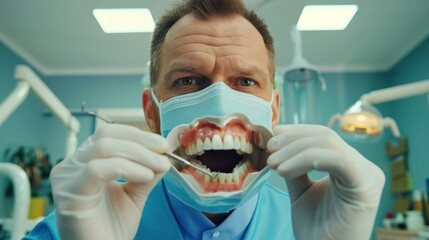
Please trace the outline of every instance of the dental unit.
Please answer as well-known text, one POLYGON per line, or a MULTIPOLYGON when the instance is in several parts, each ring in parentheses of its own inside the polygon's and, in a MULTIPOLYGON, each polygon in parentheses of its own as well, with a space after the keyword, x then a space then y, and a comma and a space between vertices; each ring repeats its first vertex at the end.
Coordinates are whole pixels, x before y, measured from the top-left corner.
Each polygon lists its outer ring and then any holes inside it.
MULTIPOLYGON (((31 91, 44 104, 65 127, 68 132, 66 142, 65 157, 69 156, 75 151, 77 143, 77 137, 80 127, 80 123, 65 106, 35 73, 27 65, 17 65, 15 69, 15 79, 18 81, 16 87, 0 105, 0 127, 24 101, 31 91)), ((29 210, 30 192, 28 177, 23 169, 10 163, 0 163, 0 176, 4 176, 9 177, 12 181, 15 194, 13 214, 11 219, 0 219, 0 224, 4 224, 4 227, 11 230, 11 239, 14 240, 20 239, 25 235, 27 231, 33 228, 40 219, 31 220, 27 219, 29 210)))
POLYGON ((340 129, 343 134, 352 136, 354 138, 361 139, 365 139, 373 137, 381 136, 385 127, 390 128, 392 135, 398 138, 401 137, 400 131, 394 119, 387 117, 383 117, 379 111, 373 105, 420 95, 427 95, 427 99, 429 104, 429 79, 423 80, 372 91, 361 96, 358 101, 351 106, 343 113, 335 113, 330 119, 327 126, 331 128, 338 122, 340 129))

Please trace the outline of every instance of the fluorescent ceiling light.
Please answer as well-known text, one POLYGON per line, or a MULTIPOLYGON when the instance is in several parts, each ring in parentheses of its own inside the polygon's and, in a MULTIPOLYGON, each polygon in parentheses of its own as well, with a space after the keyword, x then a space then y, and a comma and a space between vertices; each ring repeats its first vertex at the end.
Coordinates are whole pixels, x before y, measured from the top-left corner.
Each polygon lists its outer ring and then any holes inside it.
POLYGON ((304 7, 304 8, 300 16, 297 26, 298 30, 302 31, 325 30, 343 30, 346 28, 358 9, 358 5, 308 5, 304 7))
POLYGON ((93 12, 94 16, 105 33, 125 33, 148 32, 153 32, 155 24, 149 9, 143 8, 139 9, 94 9, 93 12))

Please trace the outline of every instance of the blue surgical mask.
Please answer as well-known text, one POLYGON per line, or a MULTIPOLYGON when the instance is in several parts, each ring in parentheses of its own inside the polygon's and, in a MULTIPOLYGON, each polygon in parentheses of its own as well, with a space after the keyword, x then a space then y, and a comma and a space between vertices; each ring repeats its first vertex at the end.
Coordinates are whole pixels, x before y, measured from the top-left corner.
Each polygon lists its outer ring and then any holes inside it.
MULTIPOLYGON (((164 102, 160 102, 152 90, 152 97, 159 110, 162 136, 167 137, 167 140, 175 138, 173 135, 177 135, 177 126, 190 123, 197 119, 208 117, 220 118, 235 113, 244 114, 252 124, 262 126, 269 135, 272 136, 271 132, 272 126, 272 106, 273 96, 270 102, 256 96, 234 90, 223 83, 215 83, 200 91, 174 97, 164 102), (173 133, 169 134, 173 129, 173 133)), ((253 176, 253 180, 244 188, 234 192, 225 192, 204 194, 193 188, 187 179, 176 168, 172 167, 168 173, 164 176, 164 180, 167 191, 185 204, 203 212, 214 213, 226 213, 238 207, 254 196, 259 193, 270 173, 268 167, 266 167, 253 176)))
POLYGON ((208 117, 222 117, 232 113, 241 113, 248 117, 252 124, 263 126, 271 131, 272 115, 272 103, 274 94, 272 94, 271 101, 267 101, 254 95, 237 91, 232 89, 223 82, 215 83, 204 89, 199 91, 174 97, 164 102, 159 101, 152 90, 152 96, 159 110, 161 126, 161 133, 165 138, 173 128, 181 124, 190 124, 194 119, 208 117))

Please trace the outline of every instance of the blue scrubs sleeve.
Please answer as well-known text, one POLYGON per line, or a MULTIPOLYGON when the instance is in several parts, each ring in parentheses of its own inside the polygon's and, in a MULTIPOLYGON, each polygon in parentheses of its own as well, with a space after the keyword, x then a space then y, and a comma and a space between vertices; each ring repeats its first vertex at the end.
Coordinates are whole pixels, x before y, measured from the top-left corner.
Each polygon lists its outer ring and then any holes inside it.
POLYGON ((37 240, 41 239, 46 240, 58 240, 60 239, 56 224, 56 216, 55 211, 53 211, 43 220, 34 227, 23 239, 24 240, 37 240))
MULTIPOLYGON (((166 196, 166 193, 163 185, 163 181, 160 181, 152 191, 146 203, 135 239, 164 239, 168 240, 173 239, 178 240, 183 238, 177 222, 172 211, 166 196)), ((29 234, 22 239, 26 240, 58 240, 60 239, 57 227, 55 210, 46 217, 46 218, 36 225, 29 234)))

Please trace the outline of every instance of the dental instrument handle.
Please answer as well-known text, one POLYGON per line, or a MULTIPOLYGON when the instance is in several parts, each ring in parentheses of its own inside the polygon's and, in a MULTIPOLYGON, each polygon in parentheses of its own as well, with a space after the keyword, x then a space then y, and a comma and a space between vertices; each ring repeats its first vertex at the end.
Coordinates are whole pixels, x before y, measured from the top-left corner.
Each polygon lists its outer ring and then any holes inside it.
POLYGON ((81 113, 93 116, 100 119, 105 122, 110 124, 114 124, 115 122, 103 117, 99 115, 95 112, 91 111, 85 111, 85 106, 86 102, 84 100, 82 103, 81 109, 81 113))
POLYGON ((169 157, 174 160, 186 165, 195 169, 211 177, 211 179, 214 179, 214 177, 211 173, 204 169, 199 167, 199 166, 194 165, 187 160, 173 153, 169 152, 166 152, 163 154, 169 157))

